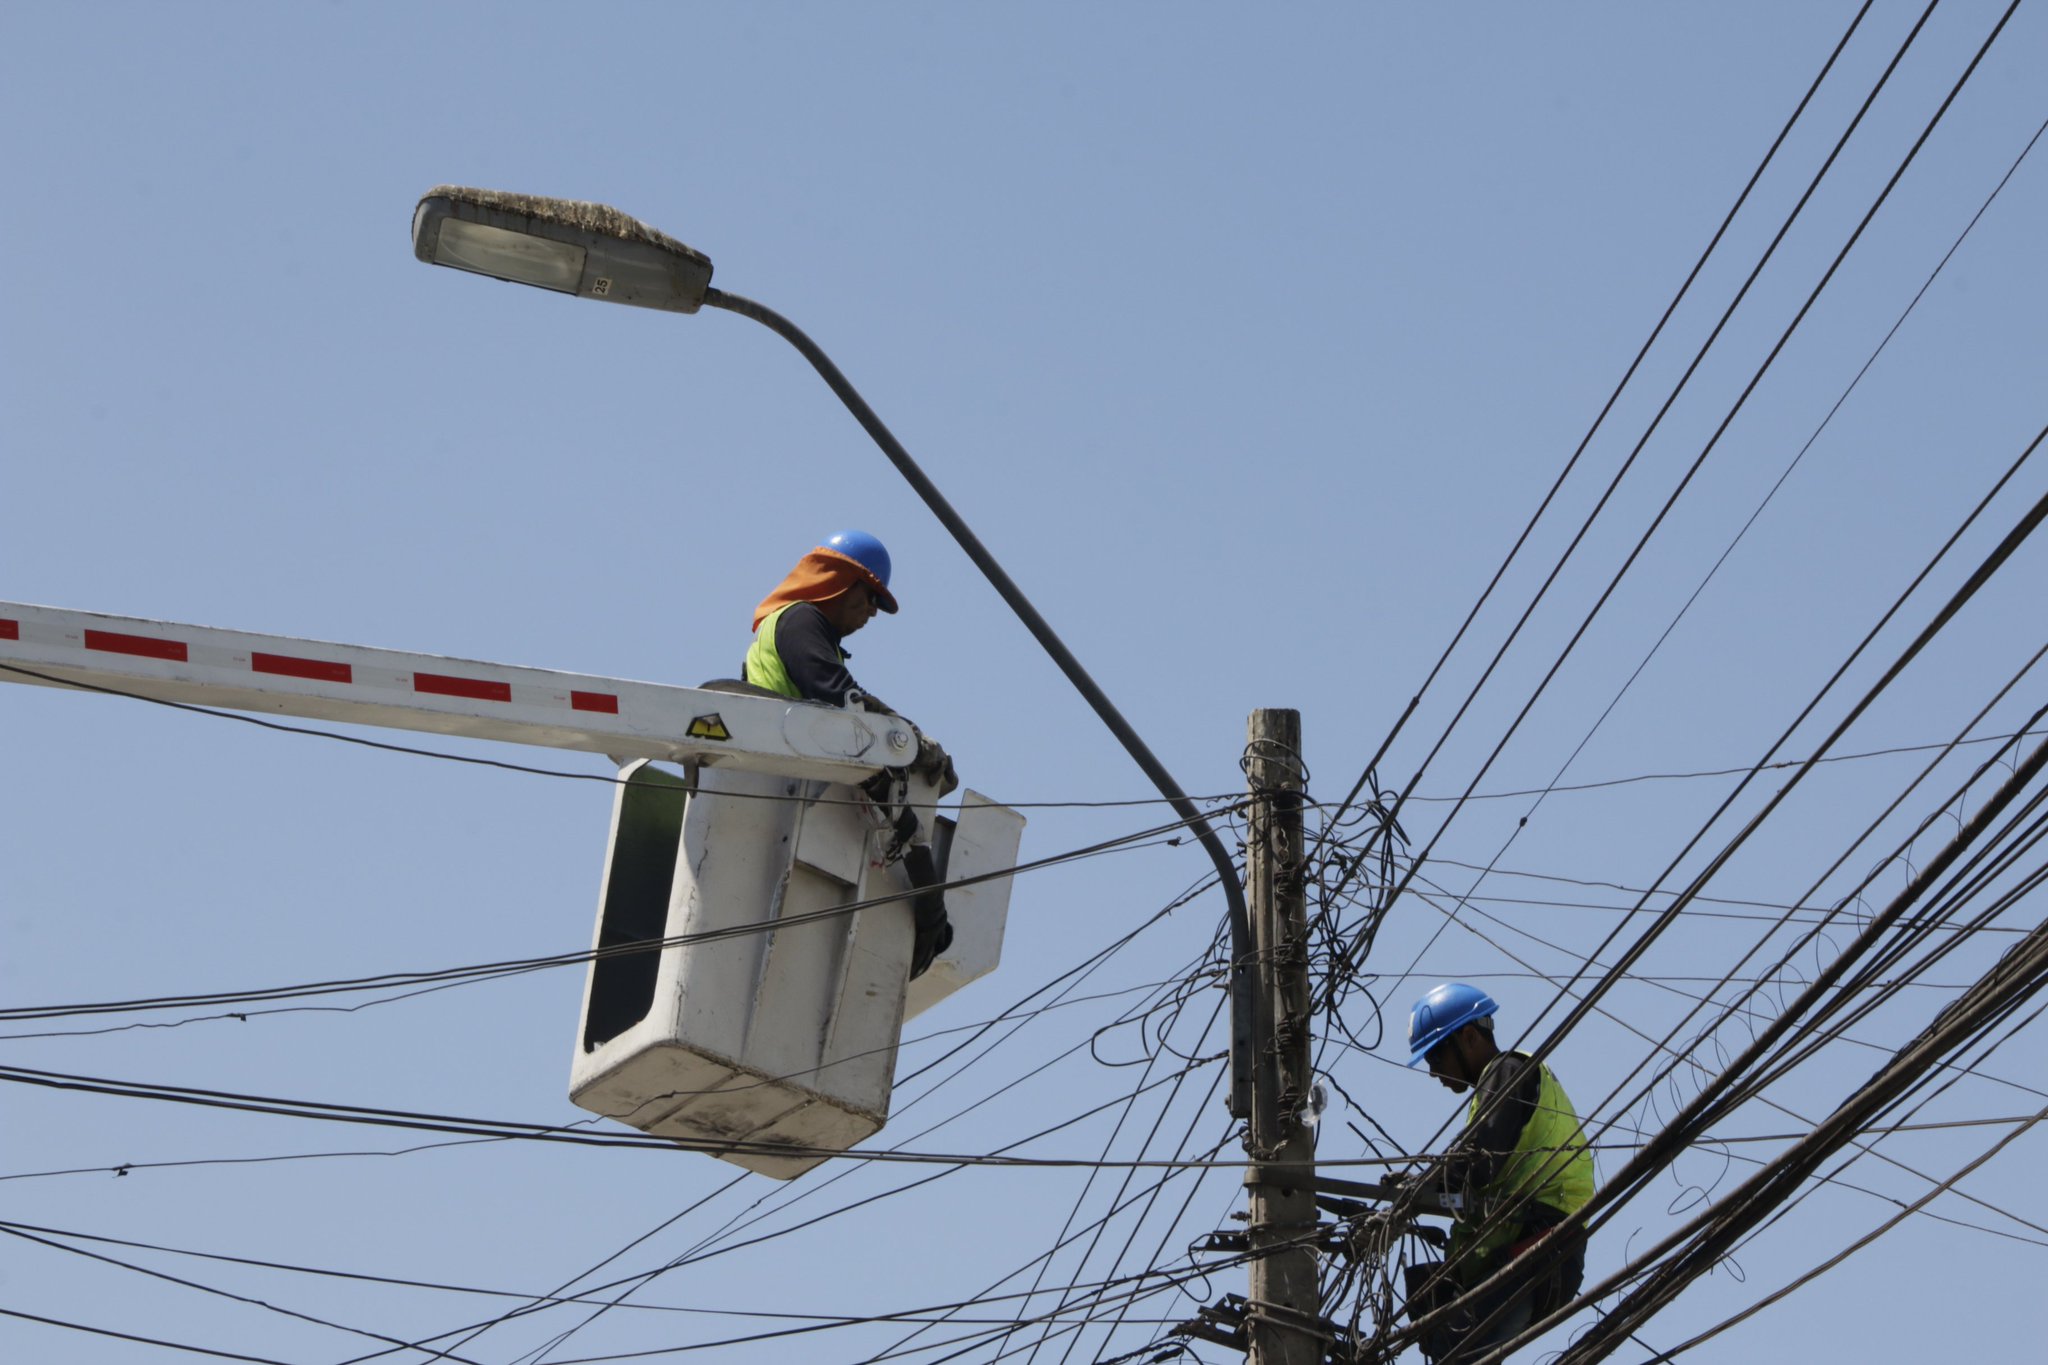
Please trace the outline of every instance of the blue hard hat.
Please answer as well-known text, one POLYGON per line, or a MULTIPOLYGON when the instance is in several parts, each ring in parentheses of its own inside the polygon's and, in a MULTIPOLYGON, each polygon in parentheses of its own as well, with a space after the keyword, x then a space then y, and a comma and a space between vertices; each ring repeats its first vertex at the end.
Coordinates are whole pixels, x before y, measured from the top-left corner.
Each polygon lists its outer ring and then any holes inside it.
POLYGON ((825 548, 853 560, 867 570, 879 586, 878 605, 886 612, 895 613, 899 607, 889 588, 891 573, 891 559, 887 549, 878 538, 867 532, 849 528, 834 534, 823 544, 825 548))
POLYGON ((1466 1024, 1495 1015, 1498 1004, 1486 992, 1463 982, 1449 982, 1437 986, 1416 1002, 1412 1009, 1409 1036, 1411 1053, 1410 1068, 1421 1064, 1429 1052, 1466 1024))

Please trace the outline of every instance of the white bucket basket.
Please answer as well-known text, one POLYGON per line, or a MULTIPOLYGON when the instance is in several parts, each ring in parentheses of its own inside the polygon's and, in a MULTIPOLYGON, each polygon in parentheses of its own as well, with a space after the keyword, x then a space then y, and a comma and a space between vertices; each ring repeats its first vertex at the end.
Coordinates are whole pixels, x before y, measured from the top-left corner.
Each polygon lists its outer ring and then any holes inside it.
MULTIPOLYGON (((601 951, 664 938, 687 940, 661 949, 602 956, 590 964, 571 1082, 573 1103, 657 1135, 719 1145, 712 1154, 775 1178, 790 1178, 877 1132, 887 1120, 902 1022, 998 965, 1007 911, 1010 879, 1001 877, 945 893, 954 943, 915 983, 908 980, 914 932, 909 880, 901 865, 880 862, 888 838, 855 787, 709 767, 688 779, 641 762, 622 769, 593 947, 601 951), (840 914, 835 908, 892 894, 904 898, 840 914)), ((956 821, 920 807, 943 878, 954 881, 1013 868, 1024 821, 1016 812, 966 791, 956 821)))

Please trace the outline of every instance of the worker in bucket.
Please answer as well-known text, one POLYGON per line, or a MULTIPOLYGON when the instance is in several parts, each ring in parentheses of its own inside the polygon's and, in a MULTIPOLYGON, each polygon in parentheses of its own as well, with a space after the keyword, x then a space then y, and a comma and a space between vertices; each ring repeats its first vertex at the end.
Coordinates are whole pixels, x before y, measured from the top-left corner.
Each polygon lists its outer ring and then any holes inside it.
POLYGON ((860 692, 868 710, 889 711, 887 707, 861 689, 844 666, 849 655, 841 642, 870 622, 878 611, 895 615, 899 604, 890 590, 891 559, 881 540, 863 531, 846 529, 804 555, 781 583, 754 608, 754 641, 744 660, 742 679, 787 697, 844 706, 852 693, 860 692))
POLYGON ((1452 982, 1438 985, 1414 1004, 1409 1031, 1410 1067, 1426 1064, 1431 1074, 1454 1093, 1473 1092, 1465 1127, 1443 1169, 1445 1190, 1466 1194, 1450 1236, 1446 1261, 1408 1268, 1409 1318, 1455 1302, 1450 1314, 1423 1332, 1421 1349, 1437 1365, 1477 1360, 1574 1297, 1584 1274, 1585 1236, 1582 1228, 1556 1229, 1590 1200, 1594 1186, 1593 1161, 1572 1104, 1549 1066, 1523 1052, 1499 1050, 1493 1033, 1497 1002, 1469 983, 1452 982), (1504 1269, 1511 1272, 1478 1294, 1469 1294, 1504 1269))
MULTIPOLYGON (((753 611, 754 640, 743 662, 742 680, 786 697, 842 707, 855 700, 866 710, 894 714, 894 710, 860 687, 847 670, 843 639, 865 627, 879 611, 894 615, 900 607, 890 588, 891 558, 881 540, 863 530, 840 531, 807 553, 753 611)), ((906 808, 896 813, 895 845, 918 893, 913 899, 915 931, 911 977, 919 977, 952 942, 953 932, 944 907, 934 856, 912 813, 906 808)), ((958 785, 950 760, 939 746, 919 734, 919 754, 912 767, 929 770, 943 795, 958 785)))

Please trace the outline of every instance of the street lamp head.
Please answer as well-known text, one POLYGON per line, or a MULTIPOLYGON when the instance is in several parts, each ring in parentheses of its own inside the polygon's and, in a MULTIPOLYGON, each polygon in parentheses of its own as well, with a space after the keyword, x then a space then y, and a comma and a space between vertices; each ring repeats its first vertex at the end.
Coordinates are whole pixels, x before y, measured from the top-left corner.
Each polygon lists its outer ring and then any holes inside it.
POLYGON ((713 267, 707 256, 607 205, 444 185, 430 190, 416 206, 412 229, 415 255, 422 261, 569 294, 673 312, 696 313, 704 301, 713 267))

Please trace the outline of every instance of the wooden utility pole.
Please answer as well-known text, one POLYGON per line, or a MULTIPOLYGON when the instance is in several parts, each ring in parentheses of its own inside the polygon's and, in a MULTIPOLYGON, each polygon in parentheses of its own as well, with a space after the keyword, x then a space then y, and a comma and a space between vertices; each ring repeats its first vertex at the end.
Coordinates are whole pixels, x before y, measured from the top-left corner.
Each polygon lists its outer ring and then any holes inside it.
POLYGON ((1254 1028, 1254 1090, 1246 1181, 1249 1196, 1250 1298, 1245 1322, 1250 1365, 1320 1365, 1328 1342, 1320 1319, 1316 1256, 1311 1240, 1319 1217, 1311 1185, 1314 1157, 1313 1135, 1301 1120, 1312 1086, 1302 792, 1304 784, 1298 711, 1262 708, 1250 716, 1246 762, 1251 797, 1247 841, 1247 898, 1258 971, 1254 1028))

